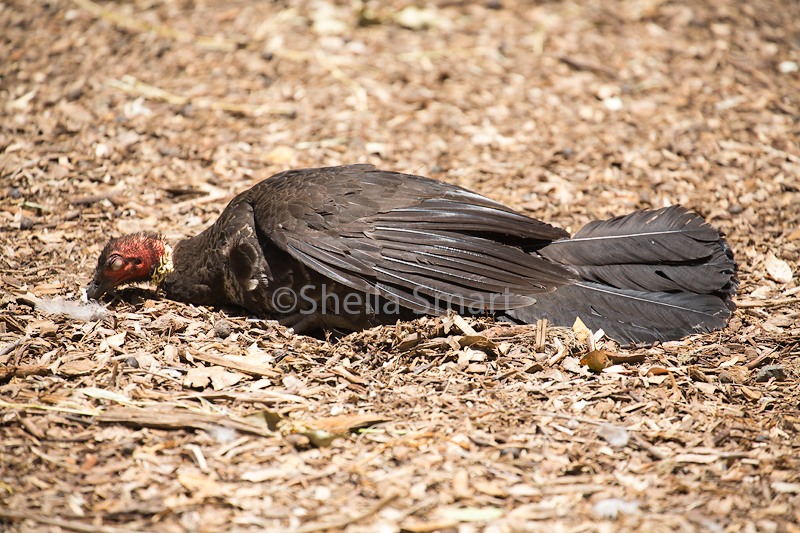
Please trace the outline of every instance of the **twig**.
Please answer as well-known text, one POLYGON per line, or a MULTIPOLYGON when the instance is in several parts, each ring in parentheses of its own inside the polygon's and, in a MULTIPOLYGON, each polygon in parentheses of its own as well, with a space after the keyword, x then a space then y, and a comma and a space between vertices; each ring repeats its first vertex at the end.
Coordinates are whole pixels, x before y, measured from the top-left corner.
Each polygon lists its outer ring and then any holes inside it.
POLYGON ((295 112, 292 108, 277 106, 244 104, 224 102, 202 97, 190 98, 175 94, 160 88, 141 81, 129 75, 123 75, 121 79, 108 78, 107 83, 111 86, 152 100, 163 101, 173 105, 183 106, 189 104, 202 108, 214 109, 252 116, 259 116, 273 114, 289 116, 294 116, 295 112))
POLYGON ((654 459, 659 460, 663 460, 668 457, 665 455, 639 435, 635 433, 630 433, 636 445, 651 455, 654 459))
POLYGON ((140 528, 134 529, 119 528, 108 526, 86 524, 79 522, 57 519, 29 513, 0 509, 0 517, 15 520, 31 520, 43 524, 45 524, 69 530, 90 533, 130 533, 135 531, 137 533, 148 533, 140 528))
POLYGON ((488 338, 492 339, 496 337, 509 338, 528 334, 532 331, 535 333, 536 326, 528 324, 520 325, 513 325, 506 323, 501 323, 489 328, 481 331, 480 334, 488 338))
POLYGON ((8 366, 0 368, 0 381, 4 381, 13 377, 22 378, 30 376, 43 376, 48 375, 51 373, 49 365, 22 365, 18 366, 8 366))
POLYGON ((280 373, 275 371, 261 368, 245 363, 239 363, 225 357, 215 355, 196 351, 189 352, 193 358, 212 364, 253 375, 274 378, 282 377, 280 373))
POLYGON ((605 421, 580 417, 572 415, 547 411, 533 410, 531 411, 521 411, 517 414, 523 415, 559 418, 600 426, 607 425, 619 427, 628 431, 632 431, 624 426, 616 426, 605 421))
POLYGON ((545 350, 546 335, 548 322, 547 319, 542 319, 536 322, 535 341, 535 352, 544 352, 545 350))
POLYGON ((773 91, 777 91, 775 85, 764 73, 753 67, 728 57, 727 60, 735 67, 744 72, 748 73, 759 81, 765 86, 773 91))
POLYGON ((197 206, 215 202, 219 200, 225 199, 230 196, 227 192, 215 187, 208 191, 203 191, 208 195, 206 196, 196 197, 176 203, 172 207, 173 211, 180 212, 185 206, 197 206))
POLYGON ((125 91, 135 93, 152 100, 161 100, 174 105, 185 105, 189 103, 189 98, 173 94, 167 91, 141 81, 129 75, 123 75, 120 81, 111 77, 107 79, 108 85, 125 91))
POLYGON ((82 409, 35 404, 15 403, 7 402, 0 400, 0 407, 23 410, 34 409, 46 411, 62 412, 79 415, 88 416, 97 416, 98 412, 96 410, 82 409))
POLYGON ((250 402, 277 403, 282 402, 290 402, 304 404, 312 403, 306 398, 291 394, 268 390, 260 390, 257 392, 215 391, 204 392, 193 394, 179 395, 175 399, 216 399, 221 398, 235 401, 250 402))
POLYGON ((340 530, 352 523, 359 521, 376 513, 392 501, 401 495, 401 491, 393 487, 383 498, 370 509, 362 513, 336 521, 326 522, 319 522, 307 524, 296 529, 293 533, 309 533, 331 529, 334 530, 340 530))
POLYGON ((30 449, 32 453, 44 461, 58 466, 65 469, 67 472, 75 474, 80 472, 80 468, 64 462, 45 453, 41 451, 35 446, 31 446, 30 449))
POLYGON ((14 350, 25 340, 27 340, 27 337, 24 337, 9 343, 0 350, 0 356, 4 356, 14 350))
POLYGON ((577 70, 591 71, 592 72, 604 74, 616 79, 619 75, 617 70, 605 65, 592 61, 572 56, 562 56, 558 59, 564 63, 577 70))
POLYGON ((737 308, 768 308, 781 306, 796 303, 800 303, 800 298, 792 297, 794 298, 782 298, 770 300, 741 300, 735 302, 737 308))
POLYGON ((98 17, 110 21, 119 27, 127 30, 148 33, 152 32, 164 37, 179 41, 192 42, 205 49, 220 51, 232 51, 246 44, 230 40, 197 36, 187 32, 162 25, 154 25, 126 15, 121 15, 105 8, 89 0, 72 0, 74 3, 98 17))
POLYGON ((495 48, 482 46, 467 48, 449 48, 401 53, 397 55, 397 59, 404 62, 417 61, 424 59, 428 60, 443 57, 477 57, 481 55, 486 56, 488 59, 501 60, 507 59, 495 48))
POLYGON ((123 201, 114 201, 114 197, 118 196, 123 191, 119 190, 112 190, 104 193, 74 197, 70 199, 70 203, 76 205, 90 205, 108 199, 116 205, 123 203, 123 201))
POLYGON ((202 108, 209 107, 207 108, 252 116, 275 115, 282 115, 290 117, 294 117, 296 113, 294 109, 287 107, 264 105, 239 104, 220 101, 212 101, 208 102, 206 99, 192 99, 192 104, 202 108))
POLYGON ((755 359, 745 364, 746 368, 753 370, 757 368, 774 355, 774 351, 770 351, 770 352, 762 354, 755 359))
POLYGON ((567 352, 566 348, 562 342, 557 337, 553 339, 557 349, 556 353, 547 361, 548 366, 552 366, 559 362, 565 357, 567 352))
POLYGON ((412 373, 416 375, 418 375, 432 367, 434 365, 433 361, 425 364, 421 365, 413 370, 412 373))
POLYGON ((369 381, 359 376, 357 376, 348 371, 343 367, 343 366, 339 365, 331 369, 332 372, 338 375, 355 384, 365 386, 369 384, 369 381))
POLYGON ((227 427, 241 432, 265 436, 271 436, 270 432, 264 428, 221 415, 215 415, 186 410, 152 411, 135 408, 112 408, 98 415, 96 421, 103 423, 119 423, 142 427, 148 427, 171 430, 191 428, 209 431, 218 426, 227 427))

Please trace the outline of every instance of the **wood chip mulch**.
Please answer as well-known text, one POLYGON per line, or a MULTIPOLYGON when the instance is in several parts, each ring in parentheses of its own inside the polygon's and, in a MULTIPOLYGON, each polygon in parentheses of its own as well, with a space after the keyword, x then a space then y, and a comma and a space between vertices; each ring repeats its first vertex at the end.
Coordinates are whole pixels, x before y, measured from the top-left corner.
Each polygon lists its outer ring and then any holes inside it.
POLYGON ((800 532, 800 71, 800 5, 776 0, 477 2, 179 1, 2 0, 0 15, 0 530, 16 532, 348 531, 354 532, 800 532), (595 372, 581 328, 513 327, 486 319, 428 318, 346 335, 299 337, 266 318, 166 301, 147 287, 122 289, 101 308, 81 308, 84 317, 66 316, 41 302, 78 300, 107 238, 147 227, 179 240, 210 225, 234 194, 283 169, 364 162, 455 182, 573 232, 590 220, 682 202, 725 231, 740 263, 739 306, 728 330, 649 347, 625 347, 597 339, 613 366, 595 372))

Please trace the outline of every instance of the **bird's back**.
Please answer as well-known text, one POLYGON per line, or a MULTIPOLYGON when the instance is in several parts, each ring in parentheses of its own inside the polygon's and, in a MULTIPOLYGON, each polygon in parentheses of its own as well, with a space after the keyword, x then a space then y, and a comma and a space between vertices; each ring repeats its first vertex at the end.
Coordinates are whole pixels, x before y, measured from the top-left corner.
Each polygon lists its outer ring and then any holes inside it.
POLYGON ((573 276, 569 269, 523 252, 520 246, 539 247, 567 235, 564 231, 518 213, 494 201, 454 185, 422 177, 377 170, 370 164, 314 169, 291 170, 273 176, 235 197, 213 225, 197 237, 180 242, 175 251, 176 273, 164 285, 174 298, 200 303, 241 305, 255 312, 280 313, 285 311, 276 299, 276 290, 291 291, 299 302, 299 291, 311 284, 306 294, 354 291, 395 300, 405 307, 422 312, 440 312, 450 305, 443 301, 454 298, 481 306, 490 294, 513 291, 498 308, 513 308, 533 301, 529 296, 568 283, 573 276))

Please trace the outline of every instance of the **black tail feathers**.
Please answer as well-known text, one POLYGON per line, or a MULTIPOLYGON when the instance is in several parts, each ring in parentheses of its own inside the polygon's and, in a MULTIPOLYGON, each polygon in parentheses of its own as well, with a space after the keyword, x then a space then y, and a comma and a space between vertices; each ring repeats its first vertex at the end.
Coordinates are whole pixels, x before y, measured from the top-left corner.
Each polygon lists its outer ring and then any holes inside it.
POLYGON ((577 232, 573 238, 554 242, 539 251, 541 255, 555 262, 570 266, 582 280, 575 284, 561 287, 550 293, 539 295, 535 304, 505 312, 513 319, 529 323, 545 317, 556 325, 570 326, 578 316, 591 329, 602 329, 611 337, 622 342, 641 343, 675 340, 690 334, 706 332, 724 328, 734 308, 731 300, 738 288, 737 267, 732 252, 719 231, 696 214, 679 205, 653 211, 642 211, 604 221, 592 222, 577 232))

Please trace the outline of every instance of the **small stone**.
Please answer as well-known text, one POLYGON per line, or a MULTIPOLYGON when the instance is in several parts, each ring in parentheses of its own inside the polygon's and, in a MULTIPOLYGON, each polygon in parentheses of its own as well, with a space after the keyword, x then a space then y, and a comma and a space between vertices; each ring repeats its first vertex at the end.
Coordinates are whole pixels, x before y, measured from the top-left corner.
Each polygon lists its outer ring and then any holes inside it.
POLYGON ((136 448, 136 443, 131 441, 123 443, 118 449, 122 455, 132 455, 136 448))
POLYGON ((129 367, 136 369, 140 367, 138 360, 134 357, 133 358, 132 356, 125 359, 125 364, 129 367))
POLYGON ((214 331, 216 336, 223 339, 228 338, 231 334, 231 325, 227 320, 221 319, 214 324, 214 331))
POLYGON ((784 61, 779 64, 779 71, 785 74, 800 71, 800 66, 797 62, 791 61, 784 61))
POLYGON ((22 217, 20 221, 20 229, 23 230, 29 230, 33 227, 34 223, 33 220, 28 217, 22 217))
POLYGON ((776 381, 785 381, 787 377, 784 368, 780 365, 769 365, 760 369, 756 376, 755 381, 758 382, 766 382, 773 378, 776 381))
POLYGON ((617 111, 623 109, 623 104, 622 100, 618 97, 617 96, 606 98, 602 101, 605 107, 611 111, 617 111))

